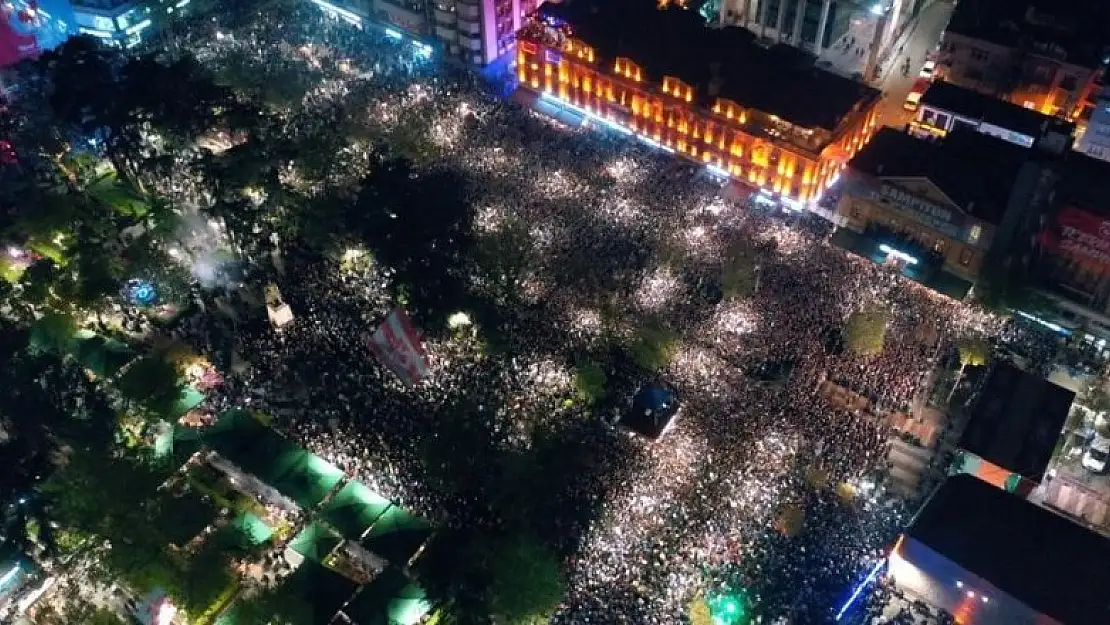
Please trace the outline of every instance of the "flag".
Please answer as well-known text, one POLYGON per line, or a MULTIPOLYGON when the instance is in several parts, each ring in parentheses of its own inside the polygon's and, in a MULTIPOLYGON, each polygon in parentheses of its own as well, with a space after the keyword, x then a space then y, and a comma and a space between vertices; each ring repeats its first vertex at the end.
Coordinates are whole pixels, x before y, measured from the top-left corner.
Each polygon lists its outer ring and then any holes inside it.
POLYGON ((370 349, 379 360, 409 386, 414 385, 427 374, 427 365, 424 350, 419 337, 416 333, 408 316, 402 308, 394 308, 373 334, 365 339, 370 349))

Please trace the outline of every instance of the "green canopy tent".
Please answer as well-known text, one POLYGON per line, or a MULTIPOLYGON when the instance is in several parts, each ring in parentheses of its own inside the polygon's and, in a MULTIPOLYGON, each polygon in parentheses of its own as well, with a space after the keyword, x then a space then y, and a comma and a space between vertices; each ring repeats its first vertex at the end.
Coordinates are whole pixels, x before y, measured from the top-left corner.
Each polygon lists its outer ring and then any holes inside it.
POLYGON ((312 560, 307 560, 289 576, 281 587, 282 591, 301 598, 312 606, 314 615, 314 622, 323 625, 331 622, 342 607, 351 597, 357 587, 356 583, 312 560))
POLYGON ((270 540, 273 535, 273 530, 255 514, 249 512, 245 512, 238 515, 218 531, 215 539, 228 550, 245 552, 270 540))
POLYGON ((347 483, 327 504, 321 511, 321 517, 348 539, 359 540, 366 532, 392 505, 389 501, 359 482, 352 481, 347 483))
POLYGON ((373 553, 398 566, 406 566, 419 552, 424 543, 430 538, 432 531, 428 522, 396 506, 392 506, 376 521, 360 542, 367 549, 373 553))
POLYGON ((318 522, 312 522, 293 538, 289 545, 290 549, 308 560, 322 562, 326 556, 342 542, 342 537, 318 522))
POLYGON ((272 430, 265 427, 257 433, 250 444, 233 449, 219 450, 222 455, 245 471, 254 475, 268 484, 274 485, 301 463, 308 454, 303 449, 288 441, 272 430))
POLYGON ((79 363, 98 377, 110 378, 114 376, 136 357, 134 353, 125 343, 96 335, 84 337, 79 333, 74 338, 72 349, 72 354, 79 363))
POLYGON ((243 450, 254 444, 265 428, 249 411, 238 409, 232 409, 222 412, 216 421, 210 426, 196 430, 204 443, 229 459, 243 453, 243 450))
POLYGON ((431 610, 432 604, 428 600, 424 590, 405 576, 403 572, 395 567, 390 567, 364 587, 359 592, 343 609, 343 613, 353 625, 415 625, 431 610))
POLYGON ((201 404, 204 399, 204 394, 200 391, 190 386, 186 385, 182 390, 180 395, 177 401, 165 416, 167 420, 174 421, 178 419, 201 404))
POLYGON ((279 492, 295 501, 300 506, 307 509, 315 508, 339 482, 343 475, 341 470, 316 455, 304 452, 296 465, 278 479, 270 483, 279 492))

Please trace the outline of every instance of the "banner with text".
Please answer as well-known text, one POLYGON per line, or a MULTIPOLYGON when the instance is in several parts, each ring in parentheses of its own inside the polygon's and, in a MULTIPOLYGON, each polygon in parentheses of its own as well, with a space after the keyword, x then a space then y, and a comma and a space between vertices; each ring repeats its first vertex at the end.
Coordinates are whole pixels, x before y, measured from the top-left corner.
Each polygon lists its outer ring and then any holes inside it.
POLYGON ((427 374, 427 366, 424 349, 407 313, 402 308, 395 308, 373 334, 365 338, 369 348, 379 360, 409 386, 414 385, 427 374))
POLYGON ((1048 251, 1059 254, 1066 254, 1076 260, 1098 267, 1103 270, 1110 270, 1110 220, 1074 207, 1066 207, 1059 212, 1054 220, 1039 237, 1042 246, 1048 251))

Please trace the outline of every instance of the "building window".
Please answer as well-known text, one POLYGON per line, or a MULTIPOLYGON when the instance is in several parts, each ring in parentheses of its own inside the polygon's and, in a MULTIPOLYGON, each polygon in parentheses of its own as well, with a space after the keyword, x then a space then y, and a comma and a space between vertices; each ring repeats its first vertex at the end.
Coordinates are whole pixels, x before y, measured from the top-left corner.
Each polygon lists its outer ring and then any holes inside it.
POLYGON ((959 260, 959 263, 964 266, 970 265, 973 255, 970 249, 965 248, 961 253, 959 260))
POLYGON ((1073 75, 1066 75, 1061 81, 1060 86, 1063 90, 1071 92, 1075 90, 1078 85, 1078 77, 1073 75))
POLYGON ((968 237, 968 241, 973 244, 977 243, 981 235, 981 226, 977 224, 971 226, 969 230, 968 237))

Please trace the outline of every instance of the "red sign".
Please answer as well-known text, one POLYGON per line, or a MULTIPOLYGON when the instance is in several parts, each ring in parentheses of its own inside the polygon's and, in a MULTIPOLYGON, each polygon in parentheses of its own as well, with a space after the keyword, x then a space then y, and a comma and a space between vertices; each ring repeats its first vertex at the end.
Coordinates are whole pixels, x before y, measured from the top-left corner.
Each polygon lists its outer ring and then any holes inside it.
POLYGON ((1066 207, 1059 212, 1053 222, 1041 234, 1039 238, 1042 246, 1051 252, 1068 255, 1075 259, 1110 270, 1110 220, 1074 207, 1066 207))
POLYGON ((412 386, 427 374, 427 367, 424 350, 408 316, 402 308, 395 308, 376 331, 365 339, 368 346, 378 359, 408 385, 412 386))

